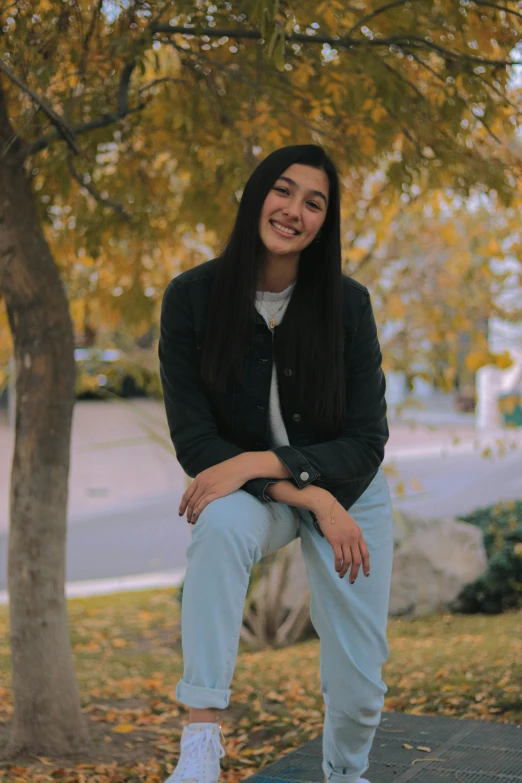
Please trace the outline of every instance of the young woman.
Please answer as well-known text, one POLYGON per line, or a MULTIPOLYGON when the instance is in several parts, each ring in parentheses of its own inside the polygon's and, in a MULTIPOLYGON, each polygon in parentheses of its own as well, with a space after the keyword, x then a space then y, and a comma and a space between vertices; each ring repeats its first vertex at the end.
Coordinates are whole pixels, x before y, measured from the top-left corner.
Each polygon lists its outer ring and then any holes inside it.
POLYGON ((360 777, 369 767, 368 757, 387 691, 380 672, 389 654, 386 632, 393 549, 393 521, 389 490, 381 465, 388 436, 384 379, 377 331, 368 289, 342 273, 339 181, 335 165, 319 145, 294 145, 275 151, 259 164, 246 184, 232 232, 221 255, 175 277, 166 288, 162 305, 159 353, 167 420, 179 463, 193 480, 182 498, 179 511, 194 526, 188 552, 182 607, 183 677, 177 685, 176 698, 189 709, 189 721, 182 731, 180 759, 167 783, 217 783, 223 750, 217 714, 228 706, 251 565, 299 536, 311 591, 311 617, 321 643, 321 684, 324 700, 323 767, 325 778, 333 783, 369 783, 360 777))

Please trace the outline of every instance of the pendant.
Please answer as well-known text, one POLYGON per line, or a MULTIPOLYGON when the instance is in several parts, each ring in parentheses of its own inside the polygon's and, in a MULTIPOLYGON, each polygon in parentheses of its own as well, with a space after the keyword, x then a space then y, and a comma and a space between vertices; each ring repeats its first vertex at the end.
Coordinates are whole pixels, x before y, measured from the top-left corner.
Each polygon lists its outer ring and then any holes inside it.
POLYGON ((273 329, 275 328, 276 324, 276 322, 274 318, 273 317, 269 323, 270 328, 273 329))

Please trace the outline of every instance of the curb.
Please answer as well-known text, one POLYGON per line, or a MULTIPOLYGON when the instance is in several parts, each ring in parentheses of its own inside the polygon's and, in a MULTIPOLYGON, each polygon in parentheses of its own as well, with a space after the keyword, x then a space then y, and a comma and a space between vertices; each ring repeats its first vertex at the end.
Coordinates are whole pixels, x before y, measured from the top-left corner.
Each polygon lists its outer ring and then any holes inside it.
POLYGON ((509 433, 502 433, 497 435, 482 438, 478 435, 474 440, 456 444, 441 444, 428 446, 398 447, 385 448, 385 461, 388 459, 399 459, 403 460, 436 457, 444 457, 454 455, 466 455, 474 453, 480 454, 483 449, 490 448, 495 452, 501 444, 507 448, 513 446, 516 448, 522 446, 522 439, 519 434, 509 433))
MULTIPOLYGON (((126 576, 113 578, 79 581, 66 583, 65 592, 67 598, 73 598, 103 595, 120 592, 149 589, 160 587, 178 587, 182 583, 186 569, 183 567, 170 572, 160 572, 126 576)), ((0 605, 8 603, 8 591, 0 591, 0 605)))

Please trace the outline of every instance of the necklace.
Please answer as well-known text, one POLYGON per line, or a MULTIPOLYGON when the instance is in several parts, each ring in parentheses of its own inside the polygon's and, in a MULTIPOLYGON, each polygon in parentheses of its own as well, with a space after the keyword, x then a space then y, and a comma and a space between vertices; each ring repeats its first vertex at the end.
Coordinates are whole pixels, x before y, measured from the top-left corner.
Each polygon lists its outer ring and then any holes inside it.
MULTIPOLYGON (((276 323, 275 316, 279 313, 286 303, 288 299, 285 299, 274 315, 273 314, 270 321, 269 322, 269 328, 273 331, 276 325, 276 323)), ((263 302, 259 301, 260 306, 264 308, 268 315, 271 315, 271 314, 267 309, 262 303, 263 302)))

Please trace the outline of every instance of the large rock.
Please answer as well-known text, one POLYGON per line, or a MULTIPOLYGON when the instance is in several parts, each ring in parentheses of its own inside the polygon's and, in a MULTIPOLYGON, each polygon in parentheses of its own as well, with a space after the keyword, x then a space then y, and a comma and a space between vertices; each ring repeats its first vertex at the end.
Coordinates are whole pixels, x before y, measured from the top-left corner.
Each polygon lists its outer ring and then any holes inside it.
POLYGON ((476 526, 449 518, 418 518, 395 511, 395 544, 389 614, 419 616, 438 610, 446 610, 465 585, 471 583, 487 570, 488 563, 483 541, 483 532, 476 526))

